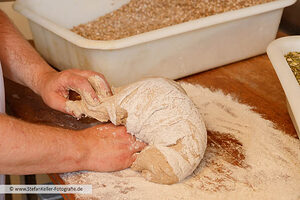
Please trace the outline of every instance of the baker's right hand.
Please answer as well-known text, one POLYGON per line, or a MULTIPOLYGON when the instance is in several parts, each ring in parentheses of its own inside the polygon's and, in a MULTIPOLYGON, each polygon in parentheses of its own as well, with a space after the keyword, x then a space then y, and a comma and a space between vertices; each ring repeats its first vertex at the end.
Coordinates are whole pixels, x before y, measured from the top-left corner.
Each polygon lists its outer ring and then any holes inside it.
POLYGON ((99 87, 109 95, 111 95, 111 91, 109 86, 106 80, 102 74, 95 72, 87 70, 69 69, 59 72, 52 70, 50 72, 46 72, 40 75, 38 83, 35 90, 42 98, 45 103, 50 107, 57 110, 70 114, 66 109, 66 103, 69 90, 73 90, 79 92, 87 92, 94 99, 98 98, 92 86, 88 80, 89 77, 94 76, 98 76, 101 81, 99 87))
POLYGON ((136 158, 136 152, 140 152, 147 144, 137 141, 131 134, 127 133, 125 126, 116 126, 112 124, 104 124, 102 125, 98 125, 81 131, 86 151, 86 155, 82 163, 84 170, 95 171, 108 172, 121 170, 130 167, 136 158))

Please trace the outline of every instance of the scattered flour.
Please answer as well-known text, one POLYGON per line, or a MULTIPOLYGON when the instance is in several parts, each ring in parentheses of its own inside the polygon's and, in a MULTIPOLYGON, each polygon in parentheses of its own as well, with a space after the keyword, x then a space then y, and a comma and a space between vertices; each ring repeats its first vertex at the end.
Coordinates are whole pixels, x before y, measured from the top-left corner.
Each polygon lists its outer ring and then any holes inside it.
POLYGON ((113 132, 112 134, 115 138, 116 136, 116 132, 113 132))
POLYGON ((202 162, 191 176, 179 183, 171 185, 162 185, 146 181, 139 173, 129 169, 111 173, 81 172, 69 173, 60 175, 67 184, 93 184, 93 195, 78 195, 77 198, 94 199, 102 199, 127 200, 143 199, 145 200, 160 199, 164 200, 179 199, 189 200, 198 199, 222 200, 227 199, 245 199, 300 200, 300 141, 280 131, 275 129, 273 123, 264 119, 258 114, 253 111, 251 107, 241 104, 229 95, 225 95, 220 91, 214 92, 208 89, 198 86, 182 83, 183 87, 189 96, 195 103, 205 122, 208 132, 208 146, 202 162))
POLYGON ((102 131, 103 131, 103 127, 98 127, 97 130, 102 131))

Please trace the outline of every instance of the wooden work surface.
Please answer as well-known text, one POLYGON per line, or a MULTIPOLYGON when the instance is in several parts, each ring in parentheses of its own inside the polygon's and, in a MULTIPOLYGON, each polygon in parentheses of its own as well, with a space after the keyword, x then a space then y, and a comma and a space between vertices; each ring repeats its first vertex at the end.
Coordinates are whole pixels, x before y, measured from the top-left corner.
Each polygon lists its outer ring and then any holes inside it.
MULTIPOLYGON (((265 118, 275 123, 277 128, 294 137, 298 138, 287 110, 286 103, 286 99, 282 88, 274 70, 266 54, 248 59, 211 70, 193 75, 179 80, 184 81, 194 84, 198 84, 211 89, 220 89, 225 93, 229 93, 240 100, 240 102, 254 107, 254 110, 259 113, 265 118)), ((6 98, 7 108, 9 114, 30 122, 50 125, 73 129, 83 129, 95 125, 97 121, 90 119, 77 120, 70 116, 51 109, 45 105, 40 97, 35 94, 29 89, 5 79, 6 98)), ((228 162, 238 162, 234 165, 239 165, 239 161, 243 156, 233 147, 240 145, 236 140, 208 132, 208 146, 213 142, 219 144, 220 148, 224 149, 232 155, 228 162)), ((53 174, 49 176, 55 184, 63 184, 63 180, 57 175, 53 174)), ((74 195, 65 195, 65 199, 73 199, 74 195)))

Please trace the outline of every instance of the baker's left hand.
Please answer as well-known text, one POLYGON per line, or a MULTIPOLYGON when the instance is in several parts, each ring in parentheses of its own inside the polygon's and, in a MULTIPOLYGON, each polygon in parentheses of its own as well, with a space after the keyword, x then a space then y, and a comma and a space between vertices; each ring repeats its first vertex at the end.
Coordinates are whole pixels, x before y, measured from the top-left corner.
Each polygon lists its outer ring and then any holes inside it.
POLYGON ((70 89, 71 90, 82 92, 84 91, 89 93, 93 99, 97 99, 97 96, 93 88, 87 79, 91 76, 98 76, 103 79, 103 85, 101 85, 101 88, 111 94, 110 88, 106 80, 102 74, 95 72, 86 70, 72 69, 59 72, 54 71, 48 72, 42 75, 39 80, 38 92, 42 98, 45 103, 52 108, 66 113, 71 114, 66 111, 66 103, 70 89))

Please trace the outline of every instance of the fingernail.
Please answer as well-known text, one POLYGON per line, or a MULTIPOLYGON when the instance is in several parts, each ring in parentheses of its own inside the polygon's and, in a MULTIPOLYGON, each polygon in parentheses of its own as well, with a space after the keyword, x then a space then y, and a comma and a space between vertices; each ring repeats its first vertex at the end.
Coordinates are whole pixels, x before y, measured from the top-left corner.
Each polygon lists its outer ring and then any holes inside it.
POLYGON ((136 150, 142 147, 144 145, 139 144, 141 143, 135 142, 134 145, 135 150, 136 150))
POLYGON ((136 160, 137 156, 138 153, 134 153, 132 156, 133 159, 136 160))

